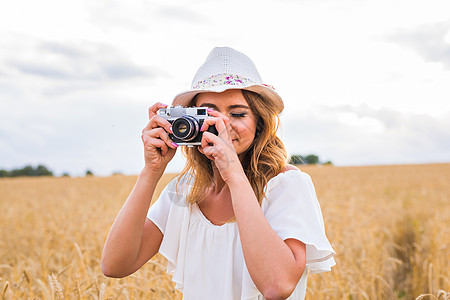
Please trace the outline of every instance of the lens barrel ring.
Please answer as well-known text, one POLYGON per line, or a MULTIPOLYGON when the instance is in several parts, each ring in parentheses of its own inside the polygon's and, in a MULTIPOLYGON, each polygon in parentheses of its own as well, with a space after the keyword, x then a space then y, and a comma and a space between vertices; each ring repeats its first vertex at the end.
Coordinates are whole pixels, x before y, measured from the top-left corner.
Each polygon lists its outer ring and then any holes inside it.
POLYGON ((185 115, 177 119, 172 123, 172 127, 173 135, 177 138, 183 141, 189 141, 195 138, 198 134, 200 130, 198 120, 194 117, 189 115, 185 115))

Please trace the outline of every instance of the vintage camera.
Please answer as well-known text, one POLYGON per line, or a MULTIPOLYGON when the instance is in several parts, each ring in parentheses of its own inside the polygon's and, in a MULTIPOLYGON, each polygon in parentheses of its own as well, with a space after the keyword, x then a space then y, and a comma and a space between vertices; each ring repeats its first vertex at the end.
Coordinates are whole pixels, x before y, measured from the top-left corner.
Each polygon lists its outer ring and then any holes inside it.
MULTIPOLYGON (((173 107, 162 108, 158 110, 158 115, 169 121, 172 125, 173 134, 168 133, 171 140, 180 146, 188 146, 201 145, 201 141, 203 133, 200 130, 204 121, 208 116, 206 107, 185 107, 179 106, 173 107)), ((217 135, 219 134, 214 126, 210 126, 207 131, 217 135)))

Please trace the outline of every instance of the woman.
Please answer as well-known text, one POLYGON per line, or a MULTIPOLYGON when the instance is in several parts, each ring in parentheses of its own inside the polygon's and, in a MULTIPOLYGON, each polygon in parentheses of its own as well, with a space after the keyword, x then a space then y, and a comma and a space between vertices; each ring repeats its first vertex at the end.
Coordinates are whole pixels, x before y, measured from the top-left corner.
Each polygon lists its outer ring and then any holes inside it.
POLYGON ((159 251, 168 261, 168 271, 185 299, 304 299, 307 273, 328 271, 334 264, 334 251, 326 238, 321 212, 310 177, 296 168, 286 164, 286 152, 283 144, 276 134, 279 121, 278 115, 284 108, 282 100, 272 87, 264 85, 252 61, 245 55, 230 48, 214 48, 197 73, 190 90, 176 96, 172 105, 207 107, 209 115, 201 129, 203 133, 200 147, 184 148, 188 163, 177 179, 170 182, 154 205, 149 209, 154 190, 168 163, 173 157, 178 146, 168 136, 172 133, 171 124, 156 113, 167 106, 157 102, 149 111, 150 120, 142 134, 145 153, 145 165, 133 190, 113 224, 104 247, 102 259, 102 270, 106 276, 121 277, 132 274, 159 251), (218 135, 205 130, 214 125, 218 135))

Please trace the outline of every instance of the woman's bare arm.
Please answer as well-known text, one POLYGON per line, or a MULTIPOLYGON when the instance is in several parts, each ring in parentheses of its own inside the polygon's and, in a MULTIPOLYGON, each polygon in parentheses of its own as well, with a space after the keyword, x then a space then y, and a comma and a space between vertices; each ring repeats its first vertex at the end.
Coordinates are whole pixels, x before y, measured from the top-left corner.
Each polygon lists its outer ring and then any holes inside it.
POLYGON ((266 299, 285 299, 292 293, 304 271, 306 262, 306 255, 305 244, 298 240, 294 239, 288 239, 284 241, 275 233, 266 219, 261 209, 251 186, 244 174, 240 179, 237 175, 235 180, 230 180, 228 183, 231 193, 234 211, 239 231, 244 257, 250 276, 257 287, 266 299))
POLYGON ((107 276, 112 277, 123 277, 133 273, 158 252, 163 236, 157 226, 146 217, 154 191, 161 175, 144 169, 140 174, 135 186, 115 220, 107 237, 103 251, 101 264, 103 273, 107 276))
POLYGON ((139 176, 135 186, 112 225, 105 244, 101 261, 103 273, 107 276, 114 277, 123 277, 133 273, 158 252, 163 236, 155 224, 146 217, 157 184, 170 160, 174 157, 177 146, 170 139, 167 132, 171 132, 171 123, 157 115, 158 110, 167 106, 161 103, 155 103, 149 110, 149 122, 142 132, 142 138, 144 149, 145 166, 139 176))

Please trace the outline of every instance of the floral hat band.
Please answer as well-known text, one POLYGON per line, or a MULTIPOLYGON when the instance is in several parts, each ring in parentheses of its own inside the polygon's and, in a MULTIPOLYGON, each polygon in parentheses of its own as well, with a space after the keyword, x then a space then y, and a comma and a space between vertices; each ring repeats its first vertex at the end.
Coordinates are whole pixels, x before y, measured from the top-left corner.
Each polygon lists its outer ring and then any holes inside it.
POLYGON ((206 89, 211 87, 225 85, 242 86, 246 86, 254 84, 258 84, 257 83, 248 78, 243 77, 238 75, 228 74, 224 73, 224 74, 213 75, 201 81, 197 82, 198 83, 191 87, 195 90, 202 89, 206 89))
MULTIPOLYGON (((193 90, 201 90, 206 89, 217 86, 228 85, 239 87, 239 86, 246 87, 253 85, 257 85, 260 83, 255 82, 248 78, 242 76, 231 74, 224 73, 222 74, 213 75, 205 79, 198 82, 194 85, 192 87, 193 90)), ((275 91, 275 87, 265 84, 259 84, 270 88, 275 91)))
POLYGON ((172 105, 178 105, 187 106, 191 104, 191 100, 199 93, 212 92, 220 93, 230 89, 243 89, 255 92, 262 96, 266 102, 275 106, 279 114, 285 107, 281 98, 270 85, 264 84, 253 62, 244 54, 228 47, 216 47, 211 52, 204 63, 199 69, 194 77, 190 90, 181 93, 175 96, 172 105))

